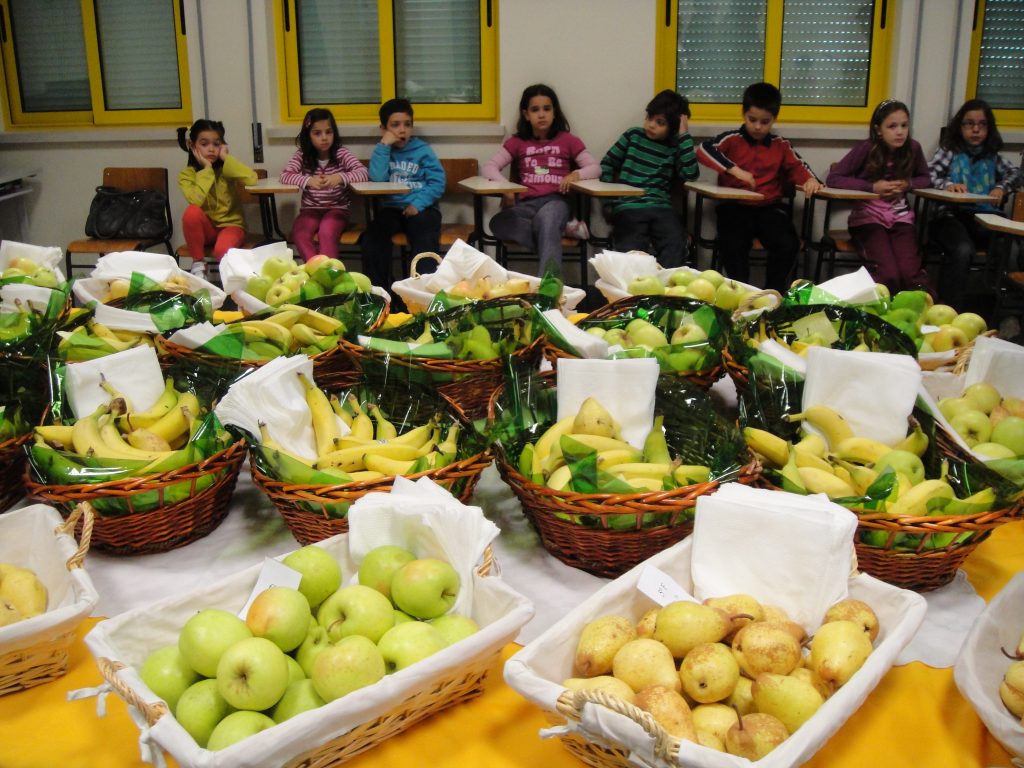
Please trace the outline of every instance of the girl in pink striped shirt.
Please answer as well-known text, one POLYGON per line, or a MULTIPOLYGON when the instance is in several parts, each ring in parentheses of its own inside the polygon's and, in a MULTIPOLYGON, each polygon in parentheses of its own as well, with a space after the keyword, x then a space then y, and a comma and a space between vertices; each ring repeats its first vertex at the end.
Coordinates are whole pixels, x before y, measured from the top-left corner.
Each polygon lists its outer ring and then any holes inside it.
POLYGON ((308 262, 314 255, 324 254, 331 258, 337 258, 340 238, 349 219, 350 199, 348 184, 368 180, 368 171, 351 152, 342 146, 333 114, 327 109, 314 108, 308 111, 296 140, 298 149, 286 165, 280 176, 281 183, 298 185, 302 190, 300 211, 293 225, 292 239, 302 259, 308 262))

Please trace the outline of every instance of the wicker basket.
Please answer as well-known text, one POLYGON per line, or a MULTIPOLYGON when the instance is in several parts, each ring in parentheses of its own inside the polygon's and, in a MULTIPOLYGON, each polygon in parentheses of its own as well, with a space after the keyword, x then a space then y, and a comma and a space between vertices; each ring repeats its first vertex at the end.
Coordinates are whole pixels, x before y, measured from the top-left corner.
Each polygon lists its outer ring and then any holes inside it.
POLYGON ((82 502, 108 498, 122 498, 128 502, 129 512, 120 516, 96 517, 93 529, 93 545, 95 549, 117 555, 131 555, 161 552, 184 546, 205 536, 217 527, 228 514, 229 504, 246 451, 246 442, 239 439, 223 450, 200 462, 159 474, 95 483, 59 486, 42 484, 32 478, 30 469, 26 467, 24 481, 29 497, 53 505, 64 515, 69 515, 74 506, 82 502), (189 482, 194 492, 183 501, 137 513, 131 511, 132 496, 155 492, 162 495, 165 489, 189 482), (198 493, 194 493, 195 484, 201 477, 214 476, 213 483, 198 493))
MULTIPOLYGON (((86 601, 81 617, 70 622, 66 621, 56 627, 40 631, 30 645, 0 654, 0 696, 16 692, 55 680, 67 672, 70 648, 76 637, 78 623, 87 615, 95 601, 86 601)), ((92 508, 86 503, 76 507, 65 523, 54 530, 54 534, 70 534, 76 527, 80 531, 78 548, 66 561, 66 569, 70 571, 81 569, 90 546, 94 518, 92 508)))
MULTIPOLYGON (((298 485, 276 480, 261 471, 250 460, 250 468, 254 484, 269 497, 297 541, 305 545, 348 531, 347 515, 337 512, 339 508, 355 501, 370 492, 389 492, 394 482, 394 476, 367 482, 356 482, 339 485, 298 485)), ((468 502, 483 470, 491 463, 491 455, 485 451, 440 468, 406 476, 411 479, 426 477, 455 493, 462 502, 468 502)))
POLYGON ((23 479, 26 456, 24 448, 32 439, 32 431, 25 434, 0 443, 0 513, 5 512, 16 504, 26 494, 23 479))

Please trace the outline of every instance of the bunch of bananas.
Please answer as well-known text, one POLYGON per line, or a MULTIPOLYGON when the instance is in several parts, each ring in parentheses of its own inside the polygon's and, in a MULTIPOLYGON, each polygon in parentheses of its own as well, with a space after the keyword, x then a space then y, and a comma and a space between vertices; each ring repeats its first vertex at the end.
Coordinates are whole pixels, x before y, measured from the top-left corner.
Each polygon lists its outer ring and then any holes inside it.
POLYGON ((47 608, 48 597, 46 588, 32 570, 9 563, 0 563, 0 627, 44 613, 47 608))
POLYGON ((339 484, 370 481, 390 476, 413 474, 446 466, 456 459, 461 426, 453 422, 442 437, 441 416, 436 413, 425 423, 399 434, 396 427, 375 404, 362 404, 350 392, 344 400, 335 395, 329 396, 300 372, 315 439, 317 457, 310 458, 288 451, 271 438, 265 425, 261 426, 262 452, 276 478, 292 483, 339 484), (342 423, 350 430, 342 436, 342 423))
MULTIPOLYGON (((798 493, 821 493, 848 506, 862 506, 869 501, 877 501, 879 510, 898 517, 921 517, 931 515, 957 515, 987 511, 996 503, 996 493, 990 486, 962 499, 957 498, 954 488, 945 477, 946 464, 940 478, 927 478, 922 458, 929 447, 929 439, 918 424, 895 446, 857 435, 843 416, 828 406, 814 405, 800 413, 788 415, 788 420, 808 422, 819 432, 806 432, 798 442, 791 443, 765 430, 746 426, 743 432, 748 447, 762 459, 768 472, 774 472, 785 490, 798 493)), ((930 549, 966 541, 971 534, 935 534, 925 543, 930 549)), ((882 546, 887 535, 882 531, 869 531, 861 536, 865 543, 882 546)), ((906 536, 901 542, 909 548, 916 546, 916 540, 906 536)))
POLYGON ((95 359, 126 350, 138 346, 154 346, 153 335, 145 332, 115 329, 92 319, 70 331, 56 331, 61 340, 57 347, 58 356, 67 361, 83 361, 95 359))
POLYGON ((577 413, 560 419, 551 426, 534 442, 525 444, 520 454, 518 465, 520 472, 537 484, 543 484, 555 490, 584 490, 574 487, 572 464, 566 456, 595 453, 598 473, 604 472, 613 482, 602 482, 600 492, 617 493, 639 493, 666 490, 709 480, 710 468, 702 465, 684 465, 671 457, 662 425, 663 417, 657 416, 641 450, 621 439, 621 429, 607 409, 592 396, 582 403, 577 413))
POLYGON ((240 346, 231 348, 241 350, 240 359, 267 360, 282 356, 301 354, 313 355, 335 348, 346 328, 340 320, 306 307, 292 304, 282 304, 275 313, 260 319, 248 319, 225 324, 218 338, 236 335, 240 341, 240 346))

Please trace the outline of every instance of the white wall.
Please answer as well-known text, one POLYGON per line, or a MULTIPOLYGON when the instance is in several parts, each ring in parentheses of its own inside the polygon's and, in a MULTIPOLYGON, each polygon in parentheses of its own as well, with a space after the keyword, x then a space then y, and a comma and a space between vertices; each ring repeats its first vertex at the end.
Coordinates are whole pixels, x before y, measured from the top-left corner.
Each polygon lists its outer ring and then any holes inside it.
MULTIPOLYGON (((514 125, 519 96, 524 85, 542 80, 556 89, 574 131, 599 158, 622 130, 641 121, 644 106, 654 92, 653 73, 655 17, 664 0, 504 0, 500 5, 500 83, 502 124, 506 131, 514 125)), ((264 127, 265 167, 274 177, 292 153, 297 126, 281 124, 277 107, 272 0, 219 0, 215 2, 186 0, 194 114, 202 117, 204 101, 210 105, 210 116, 225 121, 230 148, 245 161, 252 162, 250 127, 252 116, 247 7, 251 7, 255 58, 256 112, 264 127)), ((0 169, 39 169, 31 183, 36 193, 26 197, 30 222, 29 242, 61 246, 82 235, 87 208, 104 166, 156 165, 169 168, 176 245, 182 243, 178 223, 184 203, 174 181, 186 158, 176 145, 172 128, 158 129, 39 132, 0 132, 0 169)), ((913 132, 929 154, 935 147, 940 126, 963 99, 972 0, 892 0, 897 34, 889 91, 913 107, 913 132)), ((866 127, 786 126, 784 106, 778 132, 791 137, 805 158, 822 177, 853 142, 866 135, 866 127)), ((501 140, 501 127, 441 125, 419 122, 417 131, 436 145, 439 156, 488 158, 501 140)), ((341 130, 348 146, 360 157, 368 157, 378 134, 373 125, 342 125, 341 130)), ((691 130, 698 140, 730 126, 702 123, 697 106, 691 130)), ((1007 155, 1017 163, 1024 133, 1011 134, 1007 155)), ((468 205, 446 206, 446 217, 470 221, 468 205)), ((11 212, 0 207, 0 235, 13 234, 11 212)), ((280 208, 288 224, 296 202, 286 200, 280 208)))

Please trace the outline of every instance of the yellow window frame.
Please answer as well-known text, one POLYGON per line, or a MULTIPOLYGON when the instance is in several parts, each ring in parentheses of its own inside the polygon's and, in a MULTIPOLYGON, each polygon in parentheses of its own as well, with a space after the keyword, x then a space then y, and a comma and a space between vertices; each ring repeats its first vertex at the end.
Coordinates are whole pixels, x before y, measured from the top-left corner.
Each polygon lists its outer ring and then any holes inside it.
MULTIPOLYGON (((868 91, 865 105, 856 107, 787 105, 783 93, 783 106, 779 119, 792 123, 867 124, 875 106, 889 96, 889 67, 897 0, 875 0, 873 18, 871 56, 868 77, 868 91)), ((656 18, 655 51, 655 90, 676 89, 676 52, 678 36, 678 3, 674 0, 659 0, 656 18)), ((765 46, 763 80, 777 85, 781 79, 784 0, 767 0, 765 28, 765 46)), ((731 103, 695 103, 691 105, 694 122, 739 122, 741 118, 739 102, 731 103)))
MULTIPOLYGON (((381 92, 380 102, 372 104, 323 104, 302 102, 299 72, 299 56, 296 17, 296 0, 285 0, 274 5, 277 55, 279 63, 278 78, 282 121, 299 124, 309 109, 317 107, 330 109, 338 122, 377 122, 380 103, 396 96, 395 87, 396 83, 393 3, 389 0, 377 0, 378 14, 378 47, 380 60, 381 92)), ((498 0, 479 0, 480 18, 480 48, 481 102, 474 104, 442 104, 414 103, 416 120, 478 121, 497 120, 498 113, 498 0)))
POLYGON ((3 83, 6 89, 2 100, 4 122, 8 127, 49 128, 102 126, 179 125, 191 122, 191 95, 187 51, 187 43, 180 3, 172 2, 181 100, 180 108, 136 110, 107 110, 105 106, 99 45, 99 38, 93 0, 81 0, 82 25, 85 40, 87 69, 89 77, 92 109, 54 112, 26 112, 21 109, 21 94, 8 5, 5 0, 0 0, 0 10, 7 33, 2 43, 3 83))
MULTIPOLYGON (((965 98, 976 98, 980 65, 981 44, 983 37, 986 0, 976 0, 975 14, 973 22, 967 83, 965 98)), ((994 108, 993 111, 998 125, 1003 128, 1024 128, 1024 109, 998 109, 994 108)))

